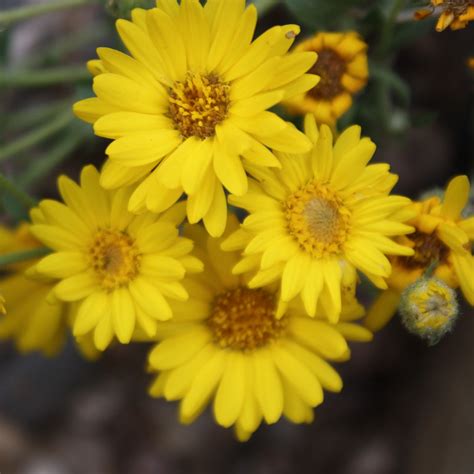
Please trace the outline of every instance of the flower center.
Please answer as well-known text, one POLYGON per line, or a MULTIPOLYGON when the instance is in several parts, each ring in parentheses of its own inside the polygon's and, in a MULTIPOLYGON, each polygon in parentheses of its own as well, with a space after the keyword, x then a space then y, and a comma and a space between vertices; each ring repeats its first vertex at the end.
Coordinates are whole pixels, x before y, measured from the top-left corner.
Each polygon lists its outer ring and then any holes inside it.
POLYGON ((346 70, 346 61, 334 50, 326 48, 318 52, 318 58, 315 64, 308 73, 319 75, 320 77, 320 81, 313 89, 308 92, 313 98, 320 100, 330 100, 340 94, 344 89, 341 80, 346 70))
POLYGON ((216 297, 212 314, 207 321, 213 333, 216 343, 221 347, 241 351, 250 351, 265 346, 280 336, 286 326, 285 318, 275 319, 275 302, 272 294, 262 289, 249 289, 240 287, 221 294, 216 297))
POLYGON ((320 258, 341 253, 343 246, 346 241, 350 228, 350 221, 351 213, 344 205, 341 199, 326 186, 315 182, 311 182, 290 196, 284 204, 289 232, 298 242, 301 248, 316 258, 320 258))
POLYGON ((463 14, 467 11, 468 7, 474 5, 474 2, 471 0, 446 0, 440 5, 444 10, 448 12, 452 12, 455 16, 459 16, 463 14))
POLYGON ((97 232, 89 249, 89 253, 91 260, 91 264, 96 273, 99 278, 101 286, 106 290, 112 290, 126 285, 136 277, 139 270, 140 256, 132 238, 123 232, 103 229, 97 232))
POLYGON ((202 76, 198 74, 194 74, 188 73, 186 80, 182 82, 176 82, 169 92, 169 113, 177 128, 185 139, 193 136, 203 139, 214 136, 215 132, 215 127, 226 118, 230 102, 230 87, 228 83, 223 82, 215 75, 202 76))
POLYGON ((409 239, 413 242, 414 255, 409 257, 399 257, 404 265, 405 266, 411 268, 425 268, 434 262, 442 263, 446 261, 449 254, 449 248, 434 234, 428 234, 418 231, 409 235, 409 239))

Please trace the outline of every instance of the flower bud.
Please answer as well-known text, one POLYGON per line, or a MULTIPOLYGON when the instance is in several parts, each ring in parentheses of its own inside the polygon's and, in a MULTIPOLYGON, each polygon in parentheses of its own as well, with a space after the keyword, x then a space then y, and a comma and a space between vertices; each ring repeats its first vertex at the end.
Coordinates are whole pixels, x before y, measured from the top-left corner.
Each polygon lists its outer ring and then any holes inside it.
POLYGON ((121 18, 130 19, 131 15, 131 11, 136 8, 141 8, 148 9, 154 7, 157 3, 153 0, 105 0, 107 10, 110 14, 116 18, 121 18))
POLYGON ((424 276, 405 289, 402 295, 399 309, 403 324, 409 332, 427 341, 429 345, 433 345, 439 342, 444 335, 451 331, 458 316, 459 312, 457 299, 455 291, 444 282, 437 278, 424 276))

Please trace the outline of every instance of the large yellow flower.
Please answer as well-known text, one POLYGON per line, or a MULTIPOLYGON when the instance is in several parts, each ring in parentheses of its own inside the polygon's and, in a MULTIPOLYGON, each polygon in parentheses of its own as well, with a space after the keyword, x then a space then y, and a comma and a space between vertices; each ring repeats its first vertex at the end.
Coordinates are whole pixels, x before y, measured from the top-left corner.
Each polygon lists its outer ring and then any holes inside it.
POLYGON ((74 107, 75 113, 84 120, 94 124, 95 134, 115 140, 106 150, 109 158, 102 172, 101 185, 110 189, 141 181, 128 205, 133 213, 147 208, 154 212, 164 211, 185 192, 188 196, 187 212, 190 223, 203 219, 207 230, 214 236, 222 234, 226 221, 227 206, 223 186, 238 196, 246 192, 248 164, 259 167, 280 167, 279 163, 268 147, 278 150, 302 152, 309 150, 311 144, 295 127, 267 110, 283 100, 304 92, 316 85, 318 77, 304 73, 314 64, 316 53, 309 52, 287 55, 288 50, 299 32, 297 25, 275 26, 252 42, 257 18, 255 5, 245 7, 245 0, 208 0, 204 7, 196 0, 158 0, 157 8, 146 11, 137 8, 132 14, 132 22, 121 20, 117 21, 117 29, 131 56, 106 48, 97 49, 100 59, 89 65, 95 75, 93 88, 97 97, 78 102, 74 107))
MULTIPOLYGON (((338 392, 342 387, 341 378, 325 360, 347 360, 350 354, 345 338, 368 342, 372 337, 371 333, 351 321, 360 318, 363 312, 350 293, 344 313, 345 322, 333 325, 319 319, 309 319, 298 304, 292 305, 282 319, 275 319, 277 300, 275 285, 256 289, 247 288, 247 276, 233 276, 232 269, 240 256, 235 252, 225 252, 220 249, 221 240, 209 237, 202 226, 187 226, 187 235, 195 241, 195 253, 204 263, 205 269, 202 274, 186 277, 183 283, 191 296, 187 303, 172 303, 175 316, 172 321, 161 324, 157 335, 160 341, 150 353, 149 368, 160 373, 150 388, 150 395, 171 400, 180 400, 180 420, 187 424, 195 420, 212 400, 216 422, 225 427, 234 426, 240 440, 247 440, 263 421, 274 423, 284 416, 296 423, 312 422, 313 408, 323 402, 323 389, 338 392)), ((231 219, 226 233, 238 227, 237 219, 231 219)))
POLYGON ((94 331, 94 341, 98 349, 105 349, 115 335, 121 343, 129 343, 136 326, 150 336, 156 332, 157 320, 166 320, 173 316, 167 299, 186 300, 188 296, 180 282, 186 271, 201 271, 202 264, 194 257, 188 255, 193 248, 190 240, 178 236, 177 225, 183 220, 185 212, 183 205, 176 205, 162 215, 146 214, 135 216, 127 211, 127 203, 132 190, 126 187, 116 191, 105 191, 99 184, 99 174, 93 166, 87 166, 82 170, 80 187, 64 176, 59 178, 59 188, 66 205, 52 200, 45 200, 31 213, 33 221, 32 232, 42 242, 55 252, 45 257, 34 267, 38 273, 60 280, 54 288, 54 294, 60 300, 78 303, 77 315, 74 319, 73 331, 75 336, 81 336, 94 331))
POLYGON ((434 275, 454 288, 460 287, 467 301, 474 306, 474 258, 471 250, 474 239, 474 217, 464 218, 462 212, 468 202, 470 185, 467 176, 458 176, 449 183, 443 199, 435 196, 413 204, 412 209, 415 216, 408 222, 417 229, 412 235, 400 238, 399 242, 414 249, 414 255, 410 257, 397 257, 392 260, 393 271, 387 280, 389 288, 378 297, 369 311, 365 324, 373 330, 378 330, 385 326, 397 310, 403 290, 421 277, 431 266, 435 266, 434 275))
POLYGON ((302 42, 295 49, 295 54, 312 50, 318 54, 318 59, 310 71, 320 77, 319 83, 314 87, 306 92, 294 97, 285 102, 290 111, 303 114, 310 112, 314 113, 318 123, 323 123, 334 125, 339 117, 345 113, 352 105, 352 96, 366 85, 368 77, 367 45, 356 32, 335 33, 321 32, 302 42))
MULTIPOLYGON (((70 326, 71 306, 60 301, 51 294, 54 284, 50 279, 38 278, 32 271, 26 272, 28 264, 22 263, 3 268, 6 273, 0 280, 0 287, 3 293, 8 299, 8 311, 0 317, 0 340, 13 340, 18 350, 22 353, 38 351, 48 356, 55 355, 63 346, 68 334, 70 326)), ((2 253, 30 250, 42 246, 31 234, 27 223, 23 223, 14 232, 4 227, 0 228, 0 249, 2 253)), ((91 338, 81 338, 77 343, 79 350, 89 358, 95 357, 95 352, 91 346, 91 338)))
POLYGON ((299 156, 279 155, 283 167, 280 171, 266 170, 254 173, 258 180, 252 180, 247 194, 241 197, 231 196, 229 201, 234 205, 250 211, 241 228, 224 242, 225 249, 244 249, 244 256, 233 272, 259 270, 250 283, 251 288, 260 287, 274 281, 281 281, 281 307, 279 315, 284 312, 284 305, 300 294, 309 315, 315 316, 319 302, 330 321, 337 321, 341 310, 341 284, 355 278, 355 269, 360 270, 378 286, 385 288, 384 278, 390 276, 391 266, 385 254, 412 255, 413 250, 394 242, 391 237, 408 233, 413 229, 402 223, 404 217, 396 214, 411 201, 405 197, 388 195, 398 178, 388 172, 389 166, 383 163, 367 166, 375 150, 375 144, 368 138, 360 138, 360 127, 352 126, 342 133, 334 145, 331 130, 325 124, 318 130, 313 116, 307 115, 305 123, 306 132, 314 145, 311 153, 299 156))

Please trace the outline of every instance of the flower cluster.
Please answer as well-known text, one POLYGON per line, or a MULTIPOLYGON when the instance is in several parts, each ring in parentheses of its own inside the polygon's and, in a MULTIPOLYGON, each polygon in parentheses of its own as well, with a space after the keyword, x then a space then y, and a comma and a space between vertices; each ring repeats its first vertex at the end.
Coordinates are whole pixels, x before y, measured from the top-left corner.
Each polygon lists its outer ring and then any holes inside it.
MULTIPOLYGON (((262 423, 273 424, 283 416, 295 423, 311 422, 325 390, 339 392, 343 382, 331 363, 350 359, 349 341, 367 342, 398 307, 401 293, 429 270, 453 288, 460 287, 468 302, 474 305, 474 267, 471 246, 474 239, 474 218, 462 215, 470 188, 466 177, 453 178, 443 199, 432 197, 418 203, 391 193, 398 179, 385 163, 370 163, 377 146, 354 125, 339 133, 335 122, 352 104, 352 95, 365 86, 368 76, 366 45, 356 32, 320 33, 290 49, 301 29, 296 25, 275 26, 254 39, 257 11, 243 0, 209 0, 203 5, 197 0, 158 0, 156 9, 133 9, 130 20, 117 20, 117 30, 129 54, 99 47, 98 58, 89 62, 95 96, 75 103, 74 114, 92 125, 96 135, 111 139, 101 171, 89 164, 82 169, 78 183, 62 175, 58 181, 61 201, 45 199, 30 211, 31 222, 11 232, 3 228, 0 243, 6 251, 44 247, 44 255, 35 262, 8 267, 0 282, 8 310, 0 320, 0 337, 14 339, 21 351, 57 352, 69 331, 87 356, 96 356, 112 344, 151 343, 148 366, 155 378, 149 389, 152 396, 180 402, 180 421, 190 424, 211 403, 217 424, 234 428, 238 439, 247 440, 262 423), (362 276, 383 292, 361 325, 365 310, 356 298, 362 276), (297 113, 306 113, 303 132, 271 110, 278 103, 297 113), (230 211, 229 204, 248 213, 242 222, 230 211)), ((433 304, 444 297, 454 307, 452 290, 443 287, 429 299, 418 290, 410 293, 410 311, 434 312, 433 304)))

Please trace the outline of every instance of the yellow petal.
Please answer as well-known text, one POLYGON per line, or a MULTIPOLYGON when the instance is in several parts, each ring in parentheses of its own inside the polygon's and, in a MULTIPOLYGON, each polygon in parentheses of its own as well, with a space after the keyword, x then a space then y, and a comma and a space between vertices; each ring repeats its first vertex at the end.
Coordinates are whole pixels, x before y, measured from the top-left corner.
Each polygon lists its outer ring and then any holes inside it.
POLYGON ((442 215, 451 220, 457 220, 466 205, 469 198, 470 184, 467 176, 457 176, 451 180, 447 187, 441 209, 442 215))

